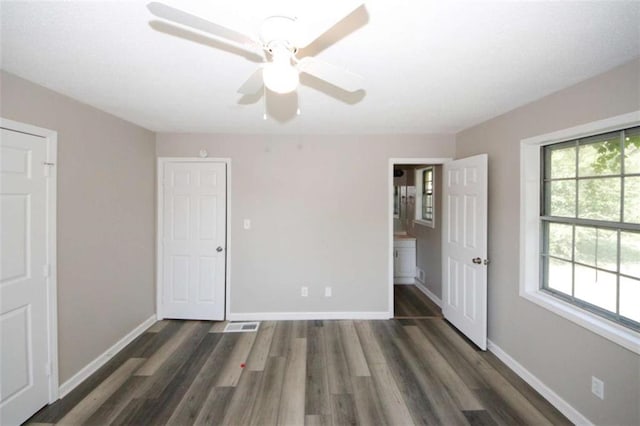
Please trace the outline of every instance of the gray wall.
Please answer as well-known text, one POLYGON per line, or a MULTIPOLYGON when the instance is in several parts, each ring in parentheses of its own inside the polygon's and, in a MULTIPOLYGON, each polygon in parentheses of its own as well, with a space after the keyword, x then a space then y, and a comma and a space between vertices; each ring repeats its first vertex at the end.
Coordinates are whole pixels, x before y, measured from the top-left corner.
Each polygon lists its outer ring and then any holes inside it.
POLYGON ((157 139, 157 155, 162 156, 197 156, 201 148, 207 149, 211 157, 228 157, 232 159, 231 186, 231 309, 233 313, 290 312, 385 312, 388 308, 388 275, 389 243, 388 238, 389 202, 388 185, 389 173, 388 162, 390 157, 451 157, 454 152, 453 136, 249 136, 158 134, 157 139), (333 298, 323 298, 323 286, 333 286, 333 298), (301 285, 309 286, 309 298, 300 298, 301 285), (252 219, 252 229, 244 230, 241 223, 244 218, 252 219))
POLYGON ((519 143, 521 139, 559 130, 640 109, 640 60, 628 64, 459 133, 456 137, 456 157, 461 158, 480 153, 489 153, 489 281, 489 338, 535 375, 565 400, 596 424, 640 425, 640 357, 622 347, 519 297, 519 143), (605 400, 600 400, 590 393, 590 383, 592 374, 605 381, 605 400))
POLYGON ((0 78, 2 95, 0 117, 58 131, 58 208, 57 215, 59 374, 61 384, 68 379, 154 313, 155 158, 154 133, 2 71, 0 78))

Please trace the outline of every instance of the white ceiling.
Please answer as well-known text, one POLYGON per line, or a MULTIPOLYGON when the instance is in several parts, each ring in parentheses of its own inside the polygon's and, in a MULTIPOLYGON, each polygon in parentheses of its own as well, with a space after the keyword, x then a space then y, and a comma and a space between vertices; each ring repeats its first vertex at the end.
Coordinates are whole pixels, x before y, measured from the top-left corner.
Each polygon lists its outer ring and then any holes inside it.
MULTIPOLYGON (((259 64, 236 49, 210 37, 160 22, 147 11, 145 1, 75 2, 0 2, 2 69, 155 131, 176 132, 327 134, 412 133, 453 133, 600 73, 640 56, 640 2, 574 2, 366 0, 366 7, 359 10, 299 55, 315 54, 319 58, 363 75, 365 90, 351 95, 308 77, 296 96, 268 95, 266 106, 271 118, 263 120, 265 105, 262 97, 243 97, 235 92, 259 64), (298 105, 302 115, 294 114, 298 105)), ((191 0, 171 3, 212 17, 221 12, 255 18, 250 22, 257 26, 260 18, 287 10, 286 1, 242 0, 199 1, 191 0)), ((330 10, 327 0, 299 1, 313 11, 309 16, 330 10)))

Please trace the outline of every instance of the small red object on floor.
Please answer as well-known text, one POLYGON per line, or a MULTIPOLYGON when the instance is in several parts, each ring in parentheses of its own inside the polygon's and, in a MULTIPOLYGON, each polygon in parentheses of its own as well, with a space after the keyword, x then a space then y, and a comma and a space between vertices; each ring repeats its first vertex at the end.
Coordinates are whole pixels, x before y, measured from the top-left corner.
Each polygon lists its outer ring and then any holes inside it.
POLYGON ((241 363, 240 366, 241 368, 245 368, 246 364, 245 363, 241 363))

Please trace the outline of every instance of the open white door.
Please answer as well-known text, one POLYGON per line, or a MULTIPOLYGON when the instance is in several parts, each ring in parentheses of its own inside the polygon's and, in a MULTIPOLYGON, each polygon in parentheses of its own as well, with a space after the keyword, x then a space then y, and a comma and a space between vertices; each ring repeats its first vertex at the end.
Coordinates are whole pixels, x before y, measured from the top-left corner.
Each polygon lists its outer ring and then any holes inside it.
POLYGON ((48 277, 50 272, 47 255, 47 234, 48 196, 50 188, 47 182, 47 142, 45 138, 10 130, 0 129, 0 259, 0 372, 1 376, 0 399, 0 425, 20 424, 49 402, 49 382, 51 371, 48 341, 48 277))
POLYGON ((161 281, 160 315, 164 318, 211 320, 223 320, 225 303, 226 229, 226 163, 210 161, 191 161, 186 160, 166 160, 161 163, 160 214, 159 227, 161 238, 159 274, 161 281))
POLYGON ((486 153, 475 156, 445 163, 443 167, 444 180, 443 185, 443 269, 442 273, 443 283, 442 308, 444 317, 483 350, 486 350, 487 334, 487 173, 488 159, 486 153))

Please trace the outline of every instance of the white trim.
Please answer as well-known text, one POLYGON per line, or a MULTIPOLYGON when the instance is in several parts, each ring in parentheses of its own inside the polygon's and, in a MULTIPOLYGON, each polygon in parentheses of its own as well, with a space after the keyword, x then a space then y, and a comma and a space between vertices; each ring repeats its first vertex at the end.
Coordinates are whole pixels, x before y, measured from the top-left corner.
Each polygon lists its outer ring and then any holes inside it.
POLYGON ((104 365, 114 356, 125 347, 143 333, 156 322, 156 316, 155 314, 148 318, 117 342, 62 384, 59 386, 59 397, 62 398, 70 392, 104 365))
POLYGON ((412 277, 394 277, 394 285, 413 285, 415 279, 412 277))
POLYGON ((416 278, 415 282, 415 286, 433 302, 439 307, 442 307, 442 302, 440 298, 435 295, 435 293, 434 293, 427 288, 426 285, 417 278, 416 278))
POLYGON ((393 315, 390 316, 388 312, 384 311, 378 312, 273 312, 251 313, 231 313, 227 319, 230 321, 264 321, 287 320, 385 320, 393 318, 393 315))
POLYGON ((499 359, 534 389, 572 422, 577 425, 594 425, 588 419, 546 385, 538 378, 524 367, 492 341, 488 339, 488 350, 492 352, 499 359))
POLYGON ((409 165, 437 165, 447 163, 453 159, 448 157, 438 158, 389 158, 387 175, 388 177, 388 186, 387 190, 388 196, 388 282, 388 314, 391 319, 394 314, 394 293, 393 289, 394 281, 393 261, 394 257, 394 232, 393 228, 394 210, 394 188, 393 171, 394 165, 406 164, 409 165))
POLYGON ((58 366, 58 338, 57 315, 57 168, 57 132, 52 130, 6 119, 0 117, 0 127, 6 129, 34 135, 46 139, 46 161, 55 165, 51 168, 47 181, 47 198, 46 202, 47 210, 46 214, 47 220, 46 228, 47 232, 46 238, 47 256, 47 262, 50 268, 50 273, 47 279, 47 323, 48 359, 51 370, 48 387, 49 403, 54 403, 58 398, 59 371, 58 366))
POLYGON ((157 211, 156 254, 156 317, 158 321, 164 319, 162 311, 162 263, 163 215, 162 211, 163 201, 163 193, 162 188, 164 164, 170 162, 211 162, 224 163, 226 170, 226 210, 225 214, 226 226, 225 287, 225 319, 230 318, 231 276, 231 158, 213 158, 208 157, 204 158, 188 157, 157 157, 157 211))
POLYGON ((640 124, 640 111, 633 112, 538 136, 521 140, 520 161, 520 265, 519 292, 520 296, 554 313, 618 344, 635 353, 640 354, 640 333, 634 331, 540 291, 539 282, 540 198, 540 150, 542 146, 590 135, 632 127, 640 124))

